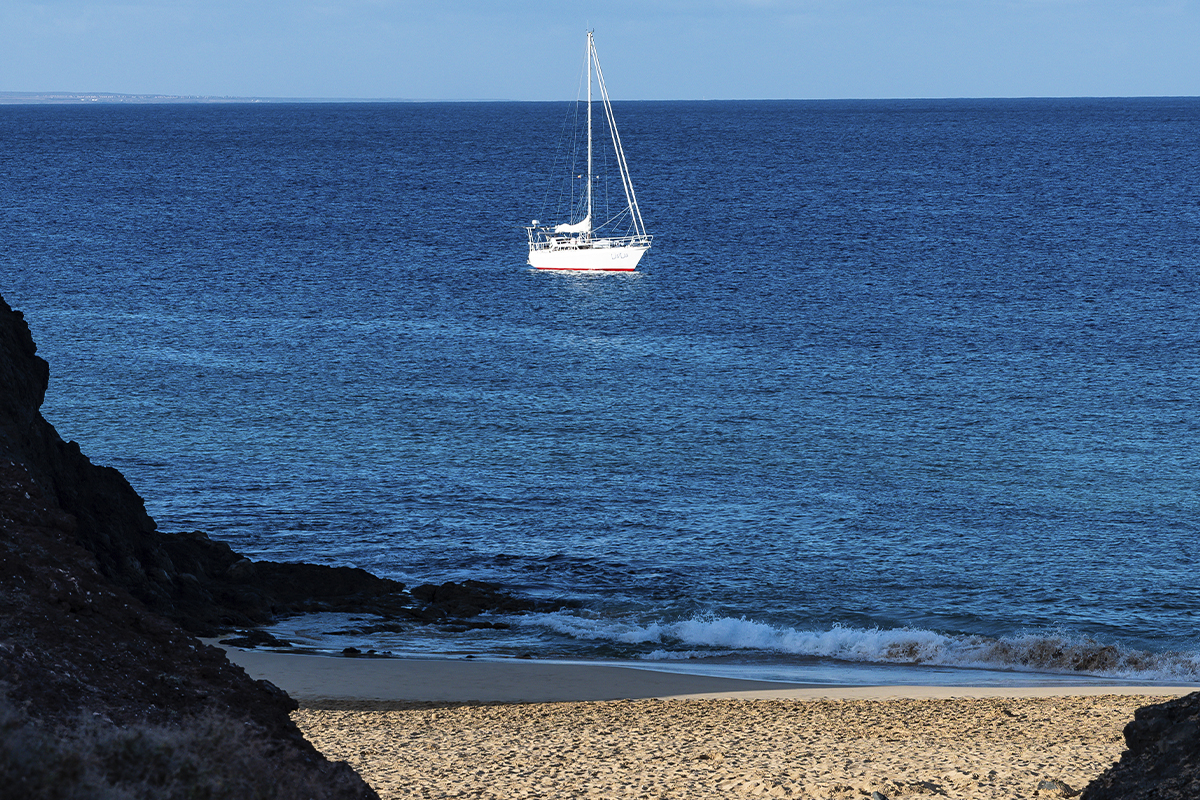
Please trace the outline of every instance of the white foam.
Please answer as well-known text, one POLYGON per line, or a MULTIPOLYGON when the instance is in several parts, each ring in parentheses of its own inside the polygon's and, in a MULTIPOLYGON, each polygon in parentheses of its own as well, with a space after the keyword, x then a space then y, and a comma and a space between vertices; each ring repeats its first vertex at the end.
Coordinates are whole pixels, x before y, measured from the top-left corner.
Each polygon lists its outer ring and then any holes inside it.
POLYGON ((954 636, 917 628, 869 629, 835 625, 827 629, 810 630, 777 626, 744 618, 698 616, 680 620, 643 622, 567 612, 520 616, 512 619, 513 625, 542 628, 577 639, 628 645, 662 645, 640 657, 653 660, 673 660, 730 653, 782 654, 866 663, 1068 673, 1140 680, 1200 680, 1200 653, 1155 653, 1132 650, 1065 634, 1040 632, 1013 637, 954 636))

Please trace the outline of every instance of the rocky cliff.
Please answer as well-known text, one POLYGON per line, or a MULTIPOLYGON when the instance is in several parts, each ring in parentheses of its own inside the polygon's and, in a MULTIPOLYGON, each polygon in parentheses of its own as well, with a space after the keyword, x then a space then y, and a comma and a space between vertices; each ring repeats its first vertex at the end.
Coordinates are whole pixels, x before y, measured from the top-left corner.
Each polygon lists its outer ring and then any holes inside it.
POLYGON ((92 464, 75 442, 64 442, 39 412, 50 378, 48 364, 38 356, 24 317, 0 300, 0 454, 25 468, 49 511, 62 515, 76 542, 94 556, 99 572, 150 608, 171 618, 195 633, 211 635, 231 627, 261 624, 282 613, 342 607, 362 608, 364 603, 396 610, 411 607, 411 598, 398 596, 404 586, 359 570, 300 565, 252 564, 227 546, 200 533, 169 535, 158 532, 141 498, 117 470, 92 464))
MULTIPOLYGON (((269 683, 253 680, 227 660, 222 650, 204 645, 147 605, 168 611, 184 606, 186 592, 196 593, 172 557, 197 546, 197 537, 187 537, 177 546, 157 531, 140 498, 117 471, 92 465, 75 444, 64 442, 39 413, 49 375, 47 363, 38 357, 25 320, 0 298, 0 693, 45 731, 78 729, 85 721, 117 729, 139 723, 179 730, 195 720, 233 720, 270 757, 240 767, 279 776, 278 786, 303 786, 319 798, 375 798, 375 793, 344 763, 330 763, 303 738, 288 716, 296 703, 269 683)), ((0 765, 10 789, 26 778, 13 738, 14 723, 6 720, 0 765)), ((226 774, 227 763, 205 763, 201 746, 188 767, 210 776, 215 785, 241 786, 247 776, 226 774)), ((44 796, 36 787, 25 786, 27 796, 44 796)), ((210 541, 202 549, 222 550, 210 541)), ((62 764, 78 762, 73 753, 62 764)), ((61 764, 48 771, 61 775, 61 764)))
MULTIPOLYGON (((378 614, 389 629, 469 617, 487 609, 534 608, 484 583, 421 586, 408 593, 403 585, 357 569, 252 561, 202 533, 169 534, 158 531, 141 498, 117 470, 92 464, 75 442, 64 442, 39 411, 48 387, 49 367, 39 356, 25 320, 0 297, 0 693, 45 730, 78 728, 81 714, 114 728, 143 723, 177 728, 212 724, 213 717, 246 725, 269 757, 267 787, 285 797, 284 786, 303 786, 306 797, 370 798, 376 795, 347 765, 328 762, 305 741, 288 717, 296 703, 269 683, 251 680, 218 649, 204 645, 190 634, 211 635, 305 611, 338 610, 378 614)), ((212 763, 215 785, 239 787, 238 777, 219 773, 228 765, 212 763)), ((12 778, 13 760, 0 753, 0 780, 12 778)), ((12 726, 0 718, 0 751, 12 726)))

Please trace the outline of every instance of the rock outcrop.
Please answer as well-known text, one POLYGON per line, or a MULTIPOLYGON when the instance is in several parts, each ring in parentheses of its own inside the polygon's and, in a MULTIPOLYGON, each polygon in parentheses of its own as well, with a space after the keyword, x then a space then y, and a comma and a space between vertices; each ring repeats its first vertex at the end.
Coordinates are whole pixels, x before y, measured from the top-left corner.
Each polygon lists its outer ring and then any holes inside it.
POLYGON ((490 609, 518 610, 538 607, 479 582, 420 587, 415 597, 402 584, 353 568, 252 561, 203 533, 169 534, 158 531, 141 498, 117 470, 92 464, 75 442, 64 442, 39 412, 49 382, 49 366, 39 356, 24 317, 0 298, 0 692, 36 725, 78 727, 80 714, 115 727, 145 724, 182 728, 211 725, 214 716, 245 726, 269 755, 271 772, 289 777, 278 786, 303 784, 306 796, 329 798, 372 798, 377 795, 344 763, 330 763, 303 738, 288 716, 296 702, 270 683, 253 680, 227 660, 223 650, 205 645, 190 634, 209 635, 268 622, 282 615, 331 610, 378 615, 389 630, 468 617, 490 609))
POLYGON ((99 572, 149 607, 201 635, 215 635, 220 630, 266 623, 280 614, 345 607, 371 611, 364 603, 387 609, 411 605, 411 598, 396 599, 404 585, 358 570, 311 565, 253 564, 224 544, 212 540, 202 533, 168 535, 157 531, 155 522, 146 512, 144 501, 117 470, 92 464, 75 442, 64 442, 39 412, 49 380, 49 366, 39 356, 23 316, 0 298, 0 454, 25 468, 49 512, 59 514, 77 543, 93 555, 99 572))
MULTIPOLYGON (((205 645, 147 605, 166 611, 180 606, 188 585, 174 557, 189 568, 197 567, 185 557, 193 549, 222 549, 191 536, 175 541, 156 531, 141 499, 116 470, 92 465, 75 444, 64 442, 39 413, 50 371, 38 356, 24 319, 0 298, 0 693, 35 724, 52 731, 56 726, 79 727, 81 717, 114 727, 146 723, 181 730, 196 720, 230 719, 262 746, 270 761, 258 765, 310 787, 316 797, 342 800, 378 797, 347 764, 329 762, 306 741, 289 717, 296 702, 270 683, 253 680, 227 660, 223 650, 205 645), (166 575, 154 586, 155 569, 166 575)), ((239 785, 245 776, 219 777, 224 764, 212 763, 217 782, 239 785)))
POLYGON ((377 614, 394 624, 423 624, 477 614, 485 610, 544 610, 558 606, 514 597, 480 581, 425 588, 418 598, 406 592, 403 584, 356 568, 252 561, 203 533, 166 534, 158 531, 141 498, 117 470, 92 464, 75 442, 64 442, 39 412, 48 385, 49 367, 39 356, 24 318, 0 298, 0 454, 25 467, 50 513, 61 513, 77 543, 94 556, 97 570, 150 609, 168 617, 196 635, 213 636, 227 630, 265 624, 281 616, 314 611, 340 611, 377 614))
POLYGON ((1200 796, 1200 693, 1193 693, 1181 698, 1137 709, 1133 720, 1123 729, 1127 748, 1118 762, 1089 785, 1082 794, 1082 800, 1191 800, 1200 796))
POLYGON ((186 634, 207 635, 264 624, 285 615, 317 611, 339 611, 377 615, 388 630, 433 623, 459 623, 486 610, 545 610, 559 605, 516 598, 487 583, 473 581, 420 586, 410 594, 401 583, 348 567, 253 561, 201 532, 169 534, 158 531, 140 496, 117 470, 92 464, 75 442, 65 442, 39 412, 49 383, 49 365, 39 356, 25 319, 0 297, 0 598, 0 677, 10 694, 46 718, 59 718, 86 704, 116 721, 177 718, 214 705, 243 710, 257 723, 286 737, 299 738, 287 717, 293 701, 268 685, 251 682, 216 649, 204 647, 186 634))

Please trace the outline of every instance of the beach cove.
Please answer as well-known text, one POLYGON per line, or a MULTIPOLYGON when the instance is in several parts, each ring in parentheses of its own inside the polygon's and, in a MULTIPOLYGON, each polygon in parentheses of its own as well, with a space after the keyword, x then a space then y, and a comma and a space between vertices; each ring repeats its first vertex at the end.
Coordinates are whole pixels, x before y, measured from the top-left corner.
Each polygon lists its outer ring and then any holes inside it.
POLYGON ((972 799, 1072 796, 1110 767, 1126 748, 1121 733, 1137 708, 1189 693, 1189 687, 1072 686, 1062 687, 821 687, 736 680, 597 665, 480 661, 429 661, 324 657, 229 649, 229 657, 255 678, 269 678, 301 703, 293 718, 306 737, 329 759, 348 761, 383 798, 427 797, 664 798, 780 797, 787 798, 948 797, 972 799))
MULTIPOLYGON (((0 304, 0 374, 0 514, 9 547, 0 666, 39 720, 85 711, 121 735, 128 720, 189 720, 219 704, 238 731, 251 722, 288 748, 288 770, 247 768, 209 757, 222 776, 307 774, 341 798, 373 797, 347 769, 323 762, 292 727, 293 701, 188 639, 265 625, 296 648, 445 658, 367 667, 368 659, 290 659, 334 671, 302 679, 265 673, 312 713, 405 714, 375 726, 359 715, 304 728, 327 753, 343 752, 391 796, 755 792, 800 796, 1004 796, 992 775, 1019 796, 1074 791, 1122 753, 1121 730, 1158 695, 1132 698, 1096 731, 1098 698, 1073 685, 1041 696, 1048 719, 963 688, 986 672, 1048 674, 1154 687, 1200 682, 1195 583, 1200 439, 1189 389, 1200 377, 1194 195, 1197 98, 909 101, 646 102, 621 107, 656 244, 636 275, 561 279, 527 270, 518 222, 543 215, 517 198, 545 163, 531 145, 479 162, 478 130, 497 142, 527 143, 555 109, 516 103, 15 107, 1 121, 11 150, 3 291, 30 320, 0 304), (582 663, 817 667, 835 684, 879 685, 912 666, 961 684, 929 714, 911 708, 849 728, 834 711, 859 703, 896 710, 898 698, 802 695, 810 687, 732 685, 621 670, 618 693, 582 663), (442 590, 472 584, 524 602, 520 609, 460 604, 442 590), (449 723, 472 709, 511 716, 449 723), (1069 749, 1079 740, 1111 748, 1093 756, 1069 749), (725 716, 725 703, 745 703, 754 715, 725 716), (165 613, 181 630, 146 620, 165 613)), ((1120 757, 1143 791, 1088 789, 1084 799, 1200 797, 1200 695, 1120 757)))

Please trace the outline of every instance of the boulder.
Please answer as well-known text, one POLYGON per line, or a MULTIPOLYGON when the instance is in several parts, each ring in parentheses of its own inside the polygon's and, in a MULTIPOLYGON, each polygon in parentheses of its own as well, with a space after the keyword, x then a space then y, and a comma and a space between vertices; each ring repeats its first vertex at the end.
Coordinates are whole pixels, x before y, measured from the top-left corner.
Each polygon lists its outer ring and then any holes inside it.
POLYGON ((473 580, 461 582, 446 582, 439 585, 424 584, 411 589, 412 596, 426 606, 433 615, 469 618, 488 611, 514 613, 562 607, 560 603, 542 604, 527 598, 520 598, 504 591, 496 584, 473 580))
POLYGON ((1168 702, 1139 708, 1124 730, 1126 749, 1119 761, 1090 784, 1082 793, 1082 800, 1187 800, 1200 797, 1200 691, 1168 702))

